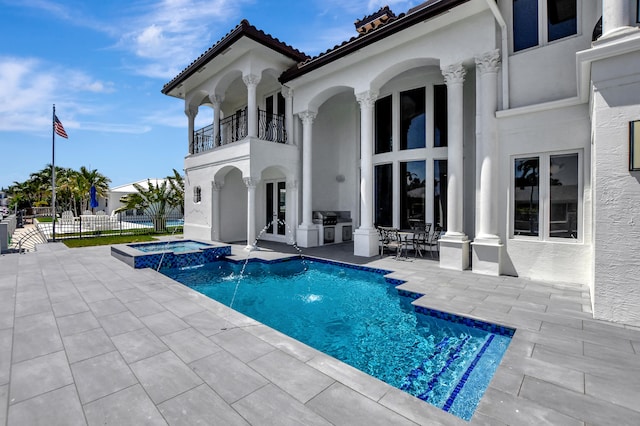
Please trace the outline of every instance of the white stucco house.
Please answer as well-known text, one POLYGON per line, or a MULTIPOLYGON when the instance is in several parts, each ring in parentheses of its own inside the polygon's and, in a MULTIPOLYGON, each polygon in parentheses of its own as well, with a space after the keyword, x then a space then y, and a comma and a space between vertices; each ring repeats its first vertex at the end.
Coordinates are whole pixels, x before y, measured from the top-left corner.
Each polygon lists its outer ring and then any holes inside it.
POLYGON ((185 236, 229 242, 246 240, 250 246, 261 232, 262 238, 285 242, 295 239, 300 246, 309 247, 352 239, 355 255, 378 255, 377 225, 407 227, 410 219, 441 226, 447 231, 441 240, 440 267, 479 273, 585 283, 590 285, 594 317, 640 325, 640 111, 640 12, 637 0, 430 0, 401 14, 386 7, 355 22, 354 37, 312 58, 243 21, 163 87, 162 93, 183 100, 188 121, 188 149, 185 161, 185 236), (337 225, 317 221, 322 211, 340 212, 337 225), (213 118, 210 126, 194 130, 194 119, 199 113, 213 118), (633 164, 633 135, 639 145, 633 164))

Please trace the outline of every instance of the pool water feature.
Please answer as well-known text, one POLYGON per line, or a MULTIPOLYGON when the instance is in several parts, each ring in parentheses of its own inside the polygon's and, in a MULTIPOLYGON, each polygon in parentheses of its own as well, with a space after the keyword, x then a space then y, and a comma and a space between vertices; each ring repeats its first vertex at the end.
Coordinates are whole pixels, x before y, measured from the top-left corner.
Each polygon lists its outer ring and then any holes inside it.
POLYGON ((395 286, 403 282, 384 278, 385 271, 306 258, 304 262, 297 258, 274 262, 252 260, 248 262, 217 261, 185 268, 162 268, 162 273, 226 305, 234 299, 234 309, 379 379, 465 420, 470 419, 516 330, 412 305, 412 301, 422 295, 397 290, 395 286), (240 273, 244 267, 241 285, 237 285, 240 273))

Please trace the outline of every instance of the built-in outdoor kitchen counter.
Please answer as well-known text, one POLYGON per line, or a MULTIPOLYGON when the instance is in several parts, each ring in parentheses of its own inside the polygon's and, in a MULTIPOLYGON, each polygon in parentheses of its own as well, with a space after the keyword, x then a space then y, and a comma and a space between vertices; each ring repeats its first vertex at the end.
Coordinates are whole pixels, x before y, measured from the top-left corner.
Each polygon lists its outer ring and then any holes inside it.
POLYGON ((350 211, 321 211, 313 211, 313 223, 319 226, 319 245, 321 245, 351 241, 353 237, 353 226, 350 211))

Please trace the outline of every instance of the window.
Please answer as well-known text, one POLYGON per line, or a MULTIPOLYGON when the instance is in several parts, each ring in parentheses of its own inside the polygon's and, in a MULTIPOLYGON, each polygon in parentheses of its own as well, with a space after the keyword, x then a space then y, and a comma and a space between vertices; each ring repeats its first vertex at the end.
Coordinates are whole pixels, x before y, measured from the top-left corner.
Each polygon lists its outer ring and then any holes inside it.
POLYGON ((447 85, 434 85, 434 92, 434 147, 445 147, 448 145, 447 110, 448 106, 447 101, 447 85))
POLYGON ((420 148, 425 148, 425 116, 425 88, 423 87, 400 93, 400 150, 420 148))
POLYGON ((193 198, 193 202, 196 203, 200 203, 201 201, 201 188, 200 186, 196 186, 195 188, 194 186, 193 198))
POLYGON ((577 0, 513 0, 513 51, 516 52, 577 34, 577 0))
POLYGON ((551 237, 568 238, 577 238, 577 209, 579 197, 578 188, 578 154, 568 154, 566 155, 551 155, 549 165, 549 180, 550 190, 549 194, 550 214, 549 233, 551 237))
POLYGON ((577 9, 576 0, 547 0, 548 28, 548 40, 552 41, 573 35, 577 33, 577 9))
POLYGON ((578 239, 580 189, 579 166, 579 153, 570 153, 554 155, 547 154, 523 158, 518 158, 514 160, 513 213, 513 234, 517 236, 536 236, 544 239, 551 238, 578 239))
POLYGON ((433 206, 434 210, 433 214, 434 222, 434 226, 439 226, 443 229, 447 229, 447 160, 434 160, 434 195, 433 206))
POLYGON ((539 196, 539 160, 538 157, 515 159, 514 215, 514 235, 521 235, 538 236, 539 196))
POLYGON ((426 174, 425 161, 400 162, 400 180, 401 184, 400 193, 400 227, 406 229, 410 228, 409 223, 409 219, 413 219, 425 222, 425 178, 426 174))
POLYGON ((380 99, 375 102, 375 154, 390 152, 392 151, 392 96, 390 95, 380 99))
POLYGON ((513 0, 513 35, 514 51, 518 51, 538 45, 538 0, 513 0))
POLYGON ((376 226, 393 226, 393 221, 392 215, 393 213, 393 189, 392 168, 392 164, 375 165, 375 180, 374 184, 375 192, 375 222, 376 226))

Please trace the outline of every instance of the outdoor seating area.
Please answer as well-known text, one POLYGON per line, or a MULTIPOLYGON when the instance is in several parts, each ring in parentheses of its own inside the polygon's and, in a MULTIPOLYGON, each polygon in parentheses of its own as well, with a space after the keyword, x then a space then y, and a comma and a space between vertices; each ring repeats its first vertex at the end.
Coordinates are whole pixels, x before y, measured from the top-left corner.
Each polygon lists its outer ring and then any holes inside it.
POLYGON ((439 259, 439 241, 444 231, 439 225, 434 226, 432 232, 432 224, 416 221, 410 221, 410 229, 406 230, 393 227, 378 226, 377 228, 379 239, 379 248, 381 258, 387 252, 394 255, 396 260, 403 259, 408 261, 410 249, 413 252, 414 258, 423 257, 428 253, 431 259, 439 259))

